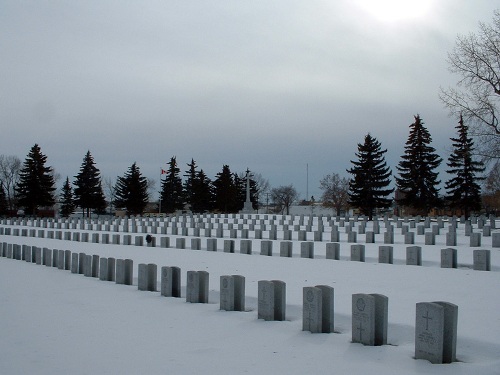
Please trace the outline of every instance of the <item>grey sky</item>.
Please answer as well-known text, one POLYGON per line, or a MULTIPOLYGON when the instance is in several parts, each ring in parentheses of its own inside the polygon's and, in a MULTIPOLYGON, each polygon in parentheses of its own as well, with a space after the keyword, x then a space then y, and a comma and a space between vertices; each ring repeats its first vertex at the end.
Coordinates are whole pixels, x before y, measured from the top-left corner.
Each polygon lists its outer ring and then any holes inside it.
POLYGON ((0 0, 0 121, 3 129, 0 141, 0 154, 17 155, 23 160, 32 145, 37 142, 48 157, 48 162, 63 178, 77 175, 86 151, 90 150, 103 177, 122 175, 135 160, 144 175, 159 181, 159 171, 175 155, 183 173, 192 157, 211 179, 227 163, 233 172, 243 172, 247 167, 269 179, 272 187, 293 183, 304 199, 306 192, 306 164, 309 164, 309 195, 320 196, 319 181, 324 175, 335 172, 345 175, 357 146, 368 131, 388 149, 386 159, 393 168, 398 164, 414 114, 420 114, 434 139, 433 145, 445 160, 456 121, 449 117, 438 98, 439 87, 454 85, 458 78, 447 71, 446 55, 453 48, 457 34, 475 32, 479 21, 490 22, 498 1, 430 0, 428 12, 421 17, 389 21, 378 18, 361 6, 362 0, 298 1, 127 1, 17 1, 0 0))

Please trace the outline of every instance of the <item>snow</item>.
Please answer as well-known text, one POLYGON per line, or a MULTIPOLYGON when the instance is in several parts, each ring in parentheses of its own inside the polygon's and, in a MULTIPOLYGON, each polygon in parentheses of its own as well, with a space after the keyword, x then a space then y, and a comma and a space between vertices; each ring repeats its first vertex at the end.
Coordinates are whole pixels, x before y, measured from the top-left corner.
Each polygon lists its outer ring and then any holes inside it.
MULTIPOLYGON (((98 244, 49 239, 0 235, 0 242, 31 245, 124 259, 129 258, 134 260, 134 286, 119 285, 53 268, 0 257, 0 374, 306 374, 500 374, 500 249, 492 248, 491 237, 483 237, 483 249, 491 249, 492 272, 473 271, 471 251, 461 225, 458 231, 458 269, 440 269, 440 249, 445 247, 445 229, 436 238, 436 245, 424 245, 424 236, 415 236, 417 246, 422 246, 423 266, 405 266, 406 246, 399 229, 395 229, 394 265, 378 264, 378 246, 383 245, 383 234, 377 235, 375 244, 366 244, 366 263, 349 261, 350 247, 341 231, 341 259, 337 261, 325 259, 325 242, 315 242, 315 259, 299 259, 300 244, 294 240, 294 258, 279 258, 279 240, 273 243, 273 257, 260 256, 260 240, 253 240, 253 255, 222 253, 222 239, 218 239, 219 252, 98 244), (415 303, 446 300, 459 306, 457 363, 434 366, 426 360, 414 360, 415 303), (158 292, 143 292, 137 290, 137 267, 138 263, 154 263, 160 266, 179 266, 182 271, 182 292, 185 297, 185 278, 187 270, 207 270, 210 275, 209 304, 187 304, 184 298, 165 298, 158 292), (372 347, 351 343, 351 299, 353 293, 380 293, 389 297, 388 346, 372 347), (335 288, 335 334, 313 334, 302 331, 302 287, 327 284, 335 288), (286 322, 267 322, 257 319, 257 284, 259 280, 281 280, 286 282, 287 318, 286 322), (238 273, 246 278, 246 312, 226 312, 219 309, 219 276, 238 273)), ((364 235, 358 235, 358 242, 364 243, 364 235)), ((206 249, 206 240, 202 236, 202 249, 206 249)), ((176 236, 168 235, 174 245, 176 236)), ((238 252, 240 239, 235 239, 238 252)), ((155 235, 159 245, 161 235, 155 235)))

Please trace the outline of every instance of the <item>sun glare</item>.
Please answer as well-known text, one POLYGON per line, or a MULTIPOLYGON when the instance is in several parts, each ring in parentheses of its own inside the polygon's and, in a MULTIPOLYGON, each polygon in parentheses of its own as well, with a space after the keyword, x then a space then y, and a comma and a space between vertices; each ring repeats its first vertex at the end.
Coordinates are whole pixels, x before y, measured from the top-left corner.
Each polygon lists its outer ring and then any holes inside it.
POLYGON ((418 18, 426 15, 430 9, 432 0, 357 0, 356 3, 360 8, 370 14, 375 18, 383 22, 395 22, 418 18))

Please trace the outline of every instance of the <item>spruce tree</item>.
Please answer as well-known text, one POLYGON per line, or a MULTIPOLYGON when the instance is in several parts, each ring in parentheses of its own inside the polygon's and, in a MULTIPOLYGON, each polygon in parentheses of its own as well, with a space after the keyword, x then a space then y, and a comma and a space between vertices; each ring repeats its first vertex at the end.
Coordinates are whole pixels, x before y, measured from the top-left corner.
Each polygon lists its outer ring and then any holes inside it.
POLYGON ((421 118, 417 115, 414 122, 410 126, 410 131, 408 139, 405 146, 405 153, 401 156, 401 160, 397 167, 400 178, 396 177, 397 187, 402 195, 398 200, 398 204, 403 206, 412 207, 418 213, 427 215, 432 208, 440 206, 440 200, 438 194, 439 190, 437 187, 440 182, 438 179, 438 174, 435 170, 440 164, 442 160, 435 152, 434 148, 430 146, 432 139, 421 118))
POLYGON ((227 213, 236 212, 240 209, 241 199, 238 194, 239 189, 234 180, 234 175, 232 174, 228 165, 223 165, 222 171, 218 173, 213 183, 214 195, 214 208, 221 213, 227 213))
POLYGON ((61 206, 60 211, 62 217, 68 217, 74 212, 75 208, 74 197, 72 188, 68 177, 67 178, 62 188, 61 206))
POLYGON ((187 164, 189 168, 183 176, 186 177, 183 188, 183 192, 186 204, 190 206, 193 212, 193 204, 195 191, 194 190, 194 185, 196 182, 196 178, 197 170, 196 172, 197 165, 196 167, 196 163, 193 158, 191 161, 192 162, 187 164))
POLYGON ((353 167, 346 171, 354 176, 349 183, 349 203, 353 206, 359 208, 361 213, 368 216, 371 221, 373 218, 376 208, 388 208, 391 204, 393 200, 386 198, 395 190, 386 188, 390 185, 390 177, 392 173, 385 161, 384 155, 388 150, 381 150, 381 145, 379 141, 368 133, 364 140, 364 144, 358 144, 358 152, 355 154, 358 159, 357 161, 351 161, 353 167))
POLYGON ((7 198, 4 187, 2 182, 0 180, 0 216, 7 216, 8 214, 8 205, 7 198))
POLYGON ((75 199, 75 204, 83 209, 84 213, 89 217, 92 209, 97 212, 101 212, 105 210, 106 203, 101 183, 100 172, 96 166, 94 160, 89 151, 88 151, 84 158, 79 174, 75 176, 76 180, 72 183, 75 185, 74 193, 75 199))
POLYGON ((201 170, 196 173, 196 177, 193 181, 193 190, 191 208, 193 212, 201 213, 209 211, 213 208, 213 191, 212 184, 211 180, 207 177, 203 170, 201 170))
POLYGON ((41 153, 41 150, 37 143, 31 149, 20 171, 19 178, 16 188, 19 207, 24 207, 26 213, 36 215, 38 207, 51 206, 55 203, 53 191, 55 192, 53 172, 52 168, 45 166, 47 157, 41 153))
POLYGON ((147 182, 147 178, 143 177, 138 166, 134 162, 127 172, 125 173, 123 177, 118 177, 116 185, 116 194, 115 207, 123 207, 126 209, 127 215, 142 215, 148 202, 147 182))
POLYGON ((472 138, 468 137, 468 128, 463 121, 462 115, 460 115, 459 123, 456 127, 458 134, 458 138, 450 138, 453 143, 453 153, 449 156, 447 166, 451 168, 446 172, 455 177, 447 181, 445 187, 447 191, 447 202, 451 208, 456 210, 468 217, 471 211, 478 211, 481 207, 481 188, 477 182, 485 178, 476 175, 485 171, 483 163, 473 160, 474 143, 472 138))
POLYGON ((161 197, 161 212, 168 213, 172 213, 178 210, 182 210, 184 206, 182 179, 179 176, 180 170, 177 165, 176 158, 175 156, 171 158, 169 164, 168 162, 169 167, 166 173, 166 178, 162 182, 162 189, 160 193, 161 197))

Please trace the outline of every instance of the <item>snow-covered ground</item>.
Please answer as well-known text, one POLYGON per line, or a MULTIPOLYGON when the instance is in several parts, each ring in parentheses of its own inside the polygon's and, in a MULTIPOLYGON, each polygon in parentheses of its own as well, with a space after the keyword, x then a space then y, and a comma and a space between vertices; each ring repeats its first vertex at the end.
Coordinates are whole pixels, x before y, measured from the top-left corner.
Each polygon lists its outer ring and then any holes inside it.
MULTIPOLYGON (((483 237, 481 249, 491 249, 491 272, 473 271, 472 266, 472 249, 461 225, 458 231, 458 269, 440 269, 440 249, 445 248, 445 229, 436 238, 436 245, 424 245, 424 236, 415 236, 415 244, 422 247, 423 266, 405 266, 406 249, 400 229, 395 228, 394 265, 378 264, 378 247, 383 244, 383 234, 377 235, 375 244, 366 244, 366 263, 350 261, 350 246, 341 227, 341 259, 337 261, 325 259, 326 234, 323 242, 315 242, 315 259, 301 259, 299 241, 294 241, 294 258, 279 258, 279 240, 273 242, 273 257, 260 256, 260 240, 253 240, 253 255, 239 254, 239 238, 235 254, 221 252, 223 239, 218 239, 219 252, 206 252, 206 239, 202 236, 202 251, 190 250, 190 239, 186 240, 187 249, 98 244, 30 237, 0 235, 0 242, 68 250, 134 261, 134 286, 119 285, 53 268, 0 257, 0 374, 357 374, 500 374, 500 249, 492 247, 491 237, 483 237), (458 324, 457 363, 434 366, 426 360, 414 360, 415 306, 417 302, 446 301, 458 305, 458 324), (372 347, 351 343, 351 299, 353 293, 380 293, 389 297, 388 346, 372 347), (335 287, 335 334, 317 334, 302 331, 302 287, 321 284, 335 287), (160 266, 177 266, 181 268, 183 298, 163 298, 159 292, 144 292, 137 289, 137 267, 138 263, 154 263, 160 266), (259 280, 281 280, 286 282, 286 322, 268 322, 257 319, 257 284, 259 280), (219 310, 219 276, 238 274, 246 277, 246 312, 228 312, 219 310), (209 304, 185 303, 185 277, 188 270, 204 270, 210 273, 209 304)), ((168 235, 174 247, 177 236, 168 235)), ((364 243, 364 235, 358 235, 358 243, 364 243)), ((155 235, 159 247, 161 235, 155 235)))

